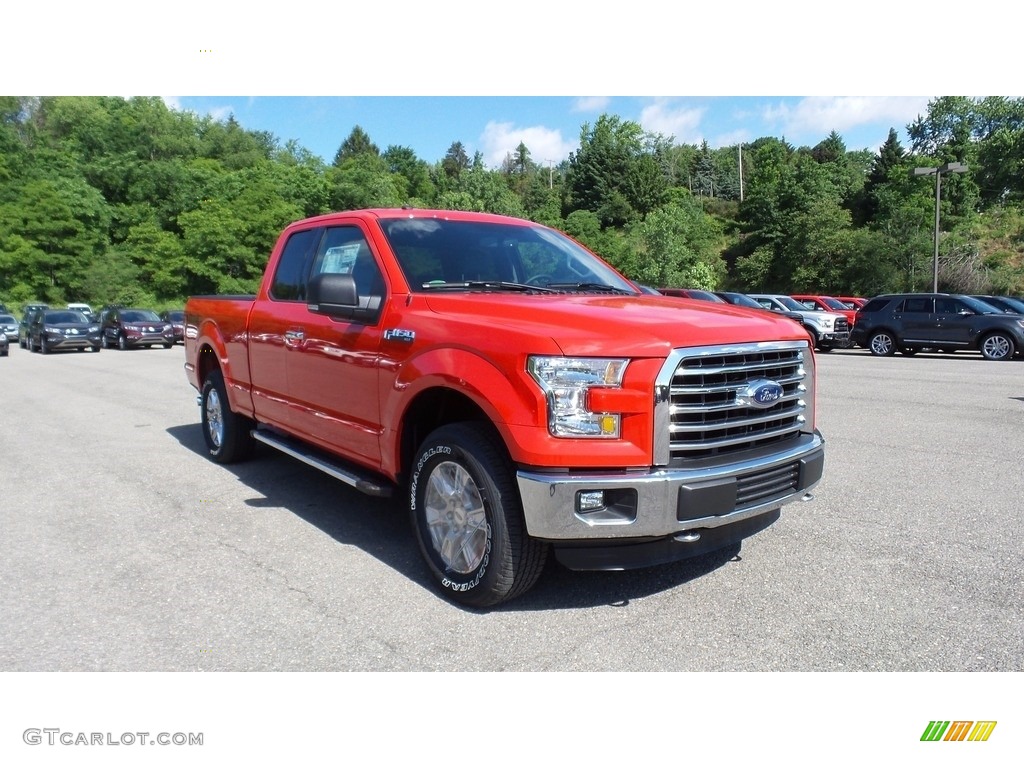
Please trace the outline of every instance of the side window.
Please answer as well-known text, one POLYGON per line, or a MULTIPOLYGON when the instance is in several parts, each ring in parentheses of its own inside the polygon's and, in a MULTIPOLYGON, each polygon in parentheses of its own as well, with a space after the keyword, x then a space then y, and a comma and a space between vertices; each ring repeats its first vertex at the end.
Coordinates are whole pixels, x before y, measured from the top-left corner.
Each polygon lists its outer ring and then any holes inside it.
POLYGON ((300 301, 305 299, 305 274, 307 266, 307 258, 320 230, 312 229, 293 233, 287 240, 276 268, 270 291, 271 298, 287 301, 300 301))
POLYGON ((967 306, 961 300, 950 298, 935 298, 936 308, 936 313, 941 314, 953 315, 962 312, 969 311, 967 306))
POLYGON ((903 311, 907 313, 932 313, 933 301, 931 297, 908 297, 905 302, 903 311))
POLYGON ((358 227, 350 226, 330 227, 321 241, 314 260, 311 276, 322 274, 335 274, 352 275, 356 283, 357 292, 360 297, 375 296, 382 296, 384 291, 384 283, 381 272, 362 232, 358 227))

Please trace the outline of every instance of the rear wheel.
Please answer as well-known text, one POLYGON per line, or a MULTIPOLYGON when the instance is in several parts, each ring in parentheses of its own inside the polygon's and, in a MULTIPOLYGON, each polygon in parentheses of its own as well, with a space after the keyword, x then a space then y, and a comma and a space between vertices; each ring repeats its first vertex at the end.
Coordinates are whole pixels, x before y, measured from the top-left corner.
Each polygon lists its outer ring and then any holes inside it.
POLYGON ((256 426, 252 420, 234 413, 230 409, 223 377, 220 371, 214 371, 209 375, 204 384, 200 397, 202 430, 210 458, 219 463, 230 463, 245 459, 252 453, 255 441, 250 432, 256 426))
POLYGON ((880 331, 875 333, 870 337, 869 344, 869 349, 871 353, 877 356, 890 356, 894 354, 897 347, 895 338, 888 331, 880 331))
POLYGON ((476 607, 490 606, 521 595, 533 586, 543 570, 547 553, 547 545, 528 537, 512 466, 503 447, 485 428, 470 422, 444 426, 431 433, 415 455, 408 493, 411 521, 422 553, 435 580, 445 595, 460 603, 476 607))
POLYGON ((983 338, 979 346, 979 350, 984 357, 989 360, 1000 361, 1010 359, 1013 357, 1015 350, 1014 342, 1010 336, 1002 332, 994 332, 983 338))

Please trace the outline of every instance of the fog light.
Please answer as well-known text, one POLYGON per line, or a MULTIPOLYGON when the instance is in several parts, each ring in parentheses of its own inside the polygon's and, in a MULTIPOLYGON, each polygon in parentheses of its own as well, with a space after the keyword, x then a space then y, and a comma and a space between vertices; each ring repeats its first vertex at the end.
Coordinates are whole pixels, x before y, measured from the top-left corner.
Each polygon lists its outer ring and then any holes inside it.
POLYGON ((598 490, 594 491, 582 491, 577 494, 577 511, 583 513, 603 508, 605 504, 603 491, 598 490))

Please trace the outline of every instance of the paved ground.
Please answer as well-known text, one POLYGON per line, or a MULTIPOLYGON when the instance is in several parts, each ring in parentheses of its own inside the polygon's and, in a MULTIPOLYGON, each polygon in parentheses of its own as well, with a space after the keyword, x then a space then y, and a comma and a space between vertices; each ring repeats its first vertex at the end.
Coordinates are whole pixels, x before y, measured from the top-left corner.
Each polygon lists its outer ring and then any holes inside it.
POLYGON ((974 355, 874 358, 859 350, 819 356, 819 424, 828 441, 825 477, 811 503, 788 506, 779 522, 735 551, 665 567, 624 573, 572 573, 552 564, 531 594, 489 612, 466 611, 441 599, 430 587, 404 513, 266 448, 251 462, 226 469, 204 458, 194 392, 184 378, 182 349, 35 355, 15 347, 0 363, 0 389, 3 393, 0 568, 0 671, 230 671, 247 670, 380 671, 1020 671, 1024 666, 1024 586, 1021 565, 1024 422, 1024 363, 989 363, 974 355))

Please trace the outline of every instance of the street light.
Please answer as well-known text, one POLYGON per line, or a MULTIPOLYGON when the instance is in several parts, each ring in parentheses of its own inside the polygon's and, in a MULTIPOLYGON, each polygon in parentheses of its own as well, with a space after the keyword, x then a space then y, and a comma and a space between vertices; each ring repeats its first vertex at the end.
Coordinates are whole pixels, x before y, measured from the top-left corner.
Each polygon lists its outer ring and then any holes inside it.
POLYGON ((938 293, 938 266, 939 244, 940 191, 942 173, 963 173, 969 169, 965 164, 958 162, 949 162, 937 168, 931 167, 918 167, 913 170, 913 176, 935 175, 935 215, 934 238, 933 275, 933 292, 938 293))

